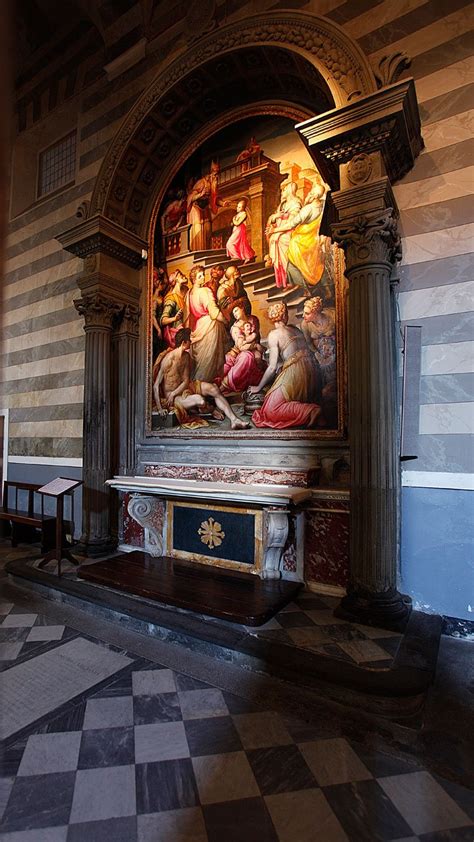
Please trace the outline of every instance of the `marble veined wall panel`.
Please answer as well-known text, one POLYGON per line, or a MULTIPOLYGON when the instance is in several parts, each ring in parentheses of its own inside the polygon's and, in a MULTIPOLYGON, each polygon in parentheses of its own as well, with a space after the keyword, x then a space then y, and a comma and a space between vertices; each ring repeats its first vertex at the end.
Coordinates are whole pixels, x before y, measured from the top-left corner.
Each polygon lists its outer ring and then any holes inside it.
POLYGON ((436 316, 467 312, 472 309, 474 298, 474 280, 462 284, 446 285, 399 293, 400 317, 402 321, 414 320, 431 316, 436 316))
POLYGON ((472 434, 474 431, 474 403, 468 402, 460 402, 458 403, 446 403, 423 405, 420 406, 420 418, 419 431, 420 435, 433 435, 440 434, 444 435, 467 434, 472 434))

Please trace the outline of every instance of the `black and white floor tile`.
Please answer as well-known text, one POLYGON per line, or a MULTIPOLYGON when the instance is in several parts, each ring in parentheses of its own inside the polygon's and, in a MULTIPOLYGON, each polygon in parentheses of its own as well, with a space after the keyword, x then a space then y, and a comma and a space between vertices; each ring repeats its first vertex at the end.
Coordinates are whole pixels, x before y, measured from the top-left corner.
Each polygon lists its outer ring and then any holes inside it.
MULTIPOLYGON (((0 787, 2 842, 224 842, 445 842, 471 842, 474 838, 474 808, 472 795, 466 789, 435 776, 422 767, 377 752, 296 719, 287 718, 203 682, 139 658, 65 626, 51 624, 45 617, 5 602, 0 607, 0 635, 5 678, 14 686, 15 671, 28 668, 28 680, 20 687, 33 707, 42 679, 35 666, 46 653, 56 654, 54 681, 60 684, 59 703, 31 723, 29 710, 12 722, 4 747, 0 787), (68 670, 84 676, 85 689, 78 692, 77 680, 68 684, 68 670), (77 653, 78 663, 71 660, 70 653, 77 653)), ((283 612, 286 633, 306 630, 304 616, 309 616, 316 630, 327 627, 325 609, 312 605, 283 612)), ((54 685, 48 690, 53 704, 56 690, 54 685)))
POLYGON ((401 633, 347 622, 334 616, 334 608, 339 604, 339 600, 333 597, 320 596, 310 592, 303 592, 296 600, 287 606, 263 626, 255 628, 247 628, 248 633, 258 638, 272 640, 304 650, 344 660, 365 667, 387 669, 391 667, 402 638, 401 633))

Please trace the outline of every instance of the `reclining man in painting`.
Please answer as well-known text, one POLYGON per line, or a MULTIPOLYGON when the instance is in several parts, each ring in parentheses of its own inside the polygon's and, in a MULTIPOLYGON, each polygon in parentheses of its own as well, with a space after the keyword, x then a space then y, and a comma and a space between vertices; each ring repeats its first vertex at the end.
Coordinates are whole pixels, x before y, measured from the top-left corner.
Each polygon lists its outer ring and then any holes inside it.
POLYGON ((288 324, 288 311, 285 303, 279 301, 268 308, 268 319, 275 325, 268 335, 269 364, 258 385, 249 387, 248 392, 253 395, 261 392, 266 386, 270 385, 261 408, 253 411, 252 420, 256 427, 269 427, 275 429, 302 428, 311 428, 325 424, 321 406, 321 376, 317 360, 308 347, 305 337, 300 329, 288 324))
POLYGON ((250 427, 249 423, 239 418, 234 412, 215 384, 191 379, 191 360, 189 351, 191 347, 191 332, 189 328, 180 328, 175 337, 175 348, 164 351, 155 362, 153 370, 153 391, 156 404, 161 414, 174 411, 181 426, 191 429, 208 425, 207 421, 199 416, 198 412, 208 412, 218 420, 229 418, 231 429, 244 429, 250 427), (210 407, 207 398, 215 404, 215 408, 210 407))

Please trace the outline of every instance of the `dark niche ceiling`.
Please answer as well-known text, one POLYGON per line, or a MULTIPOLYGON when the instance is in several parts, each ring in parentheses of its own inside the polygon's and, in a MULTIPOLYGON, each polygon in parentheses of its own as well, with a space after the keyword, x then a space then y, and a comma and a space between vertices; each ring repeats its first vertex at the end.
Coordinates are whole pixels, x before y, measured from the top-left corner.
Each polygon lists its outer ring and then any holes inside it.
POLYGON ((298 106, 309 114, 321 113, 334 107, 330 92, 323 78, 309 61, 290 50, 269 46, 254 48, 240 49, 212 59, 181 79, 159 100, 139 125, 126 150, 113 180, 107 202, 107 215, 129 229, 138 233, 143 227, 150 211, 150 207, 182 150, 211 123, 226 113, 257 104, 276 103, 274 113, 278 114, 278 103, 298 106))

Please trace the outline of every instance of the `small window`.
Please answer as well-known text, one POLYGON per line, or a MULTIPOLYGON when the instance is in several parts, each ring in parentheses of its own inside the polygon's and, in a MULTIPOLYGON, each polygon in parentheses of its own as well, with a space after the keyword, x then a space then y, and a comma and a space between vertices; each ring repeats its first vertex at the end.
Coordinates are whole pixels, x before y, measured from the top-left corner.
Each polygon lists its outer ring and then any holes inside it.
POLYGON ((76 159, 76 132, 73 132, 51 146, 40 154, 39 167, 38 198, 43 196, 57 189, 74 180, 76 159))

